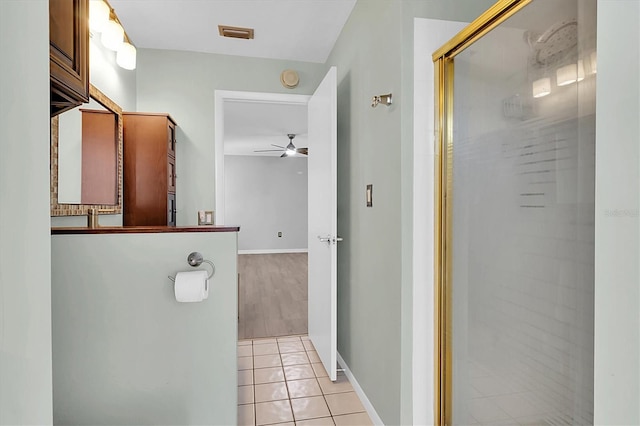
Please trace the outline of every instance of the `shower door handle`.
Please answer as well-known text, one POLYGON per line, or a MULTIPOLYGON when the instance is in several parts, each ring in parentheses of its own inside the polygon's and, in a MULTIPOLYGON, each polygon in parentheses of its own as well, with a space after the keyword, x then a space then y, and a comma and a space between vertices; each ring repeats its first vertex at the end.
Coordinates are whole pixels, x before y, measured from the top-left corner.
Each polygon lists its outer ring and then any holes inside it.
POLYGON ((329 244, 331 243, 331 237, 329 236, 325 237, 319 236, 316 238, 318 238, 320 242, 325 242, 329 244))

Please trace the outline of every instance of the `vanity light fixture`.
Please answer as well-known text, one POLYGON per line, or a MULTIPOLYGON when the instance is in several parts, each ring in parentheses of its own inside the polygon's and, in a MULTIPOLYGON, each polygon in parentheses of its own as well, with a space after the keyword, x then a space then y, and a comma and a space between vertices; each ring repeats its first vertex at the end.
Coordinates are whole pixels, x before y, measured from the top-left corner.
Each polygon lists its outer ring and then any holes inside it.
POLYGON ((116 63, 121 67, 128 70, 134 70, 136 67, 136 49, 133 45, 128 42, 121 43, 121 45, 116 54, 116 63))
POLYGON ((551 85, 550 78, 546 77, 537 80, 533 82, 533 97, 538 98, 546 96, 551 93, 551 85))
POLYGON ((104 47, 113 51, 117 51, 123 42, 124 38, 124 29, 116 20, 110 19, 107 23, 102 30, 101 41, 104 47))
POLYGON ((135 47, 129 38, 114 10, 106 0, 91 0, 89 22, 91 30, 95 33, 101 32, 101 41, 104 47, 116 52, 116 63, 121 67, 128 70, 132 70, 136 68, 136 60, 137 52, 135 47))
POLYGON ((577 65, 577 82, 584 80, 585 76, 584 61, 582 60, 578 60, 577 65))
POLYGON ((90 0, 89 20, 90 30, 100 33, 109 20, 110 12, 110 7, 102 0, 90 0))
POLYGON ((574 62, 574 64, 565 65, 557 69, 556 73, 557 79, 557 86, 564 86, 568 85, 577 81, 577 66, 574 62))

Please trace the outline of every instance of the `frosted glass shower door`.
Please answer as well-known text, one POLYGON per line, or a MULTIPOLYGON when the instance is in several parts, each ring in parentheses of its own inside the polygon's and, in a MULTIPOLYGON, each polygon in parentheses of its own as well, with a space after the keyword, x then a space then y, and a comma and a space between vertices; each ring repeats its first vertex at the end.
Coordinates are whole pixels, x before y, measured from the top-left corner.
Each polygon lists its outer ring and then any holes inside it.
POLYGON ((594 235, 596 28, 596 0, 535 0, 451 58, 448 76, 451 97, 445 100, 451 114, 444 118, 448 144, 443 149, 448 162, 443 168, 444 193, 448 199, 445 265, 448 317, 443 318, 442 334, 447 335, 449 397, 444 416, 452 425, 509 424, 561 425, 593 423, 594 235))

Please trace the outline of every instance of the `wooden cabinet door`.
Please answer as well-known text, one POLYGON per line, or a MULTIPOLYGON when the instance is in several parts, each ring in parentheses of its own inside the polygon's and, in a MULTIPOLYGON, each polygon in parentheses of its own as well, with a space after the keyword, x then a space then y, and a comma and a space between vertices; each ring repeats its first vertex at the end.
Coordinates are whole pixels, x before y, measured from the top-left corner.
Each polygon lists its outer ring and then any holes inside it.
POLYGON ((116 142, 117 126, 117 116, 109 111, 93 110, 81 110, 82 114, 82 163, 81 204, 116 205, 118 200, 118 188, 117 167, 118 147, 116 142))
POLYGON ((168 145, 167 149, 168 153, 169 156, 175 158, 176 138, 176 128, 174 124, 169 121, 168 128, 168 145))
POLYGON ((51 102, 51 116, 55 115, 89 101, 89 36, 88 19, 89 15, 88 0, 49 0, 50 60, 51 102))

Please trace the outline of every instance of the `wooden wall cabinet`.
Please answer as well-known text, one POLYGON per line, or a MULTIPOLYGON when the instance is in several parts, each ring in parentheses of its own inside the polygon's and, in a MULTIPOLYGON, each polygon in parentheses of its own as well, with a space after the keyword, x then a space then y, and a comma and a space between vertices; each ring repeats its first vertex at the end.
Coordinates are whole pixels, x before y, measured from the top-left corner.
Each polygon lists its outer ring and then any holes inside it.
POLYGON ((49 0, 50 64, 50 112, 53 116, 89 101, 89 28, 88 24, 89 12, 88 0, 49 0))
POLYGON ((124 226, 176 226, 176 175, 175 158, 176 136, 176 123, 169 114, 153 113, 130 113, 124 112, 124 157, 123 161, 124 171, 123 181, 124 185, 124 213, 123 222, 124 226))

